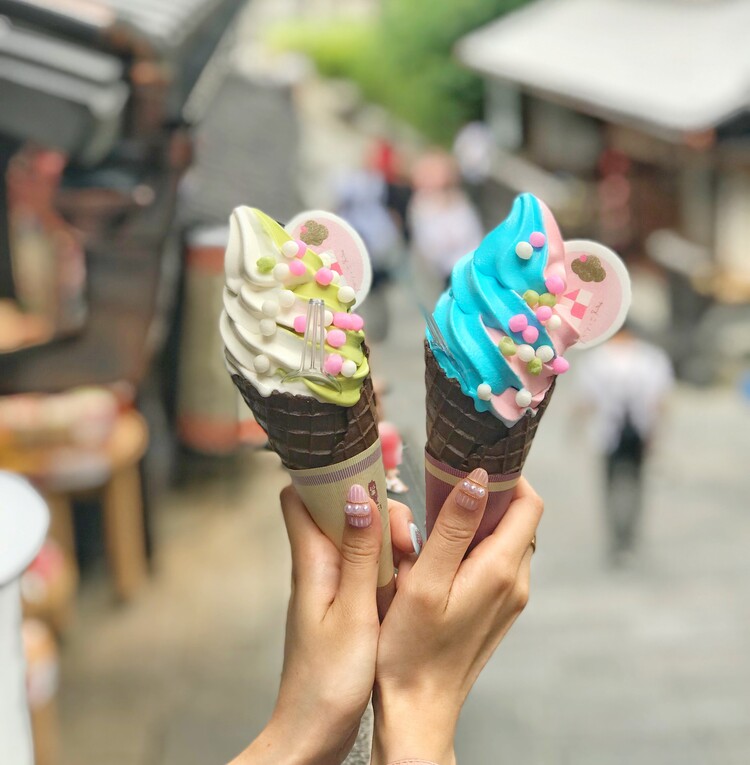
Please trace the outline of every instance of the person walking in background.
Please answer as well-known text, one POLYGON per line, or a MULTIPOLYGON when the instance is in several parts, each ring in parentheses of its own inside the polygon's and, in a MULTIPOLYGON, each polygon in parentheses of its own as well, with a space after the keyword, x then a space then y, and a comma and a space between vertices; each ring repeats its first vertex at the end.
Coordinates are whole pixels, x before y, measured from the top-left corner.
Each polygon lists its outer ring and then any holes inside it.
POLYGON ((371 169, 381 176, 385 184, 385 204, 399 231, 405 245, 410 245, 410 231, 407 218, 407 213, 412 194, 411 180, 405 171, 405 162, 403 156, 391 142, 386 139, 382 138, 375 141, 371 148, 368 162, 371 169))
POLYGON ((362 238, 369 254, 373 272, 373 279, 368 299, 362 310, 368 328, 368 338, 371 342, 382 342, 387 338, 389 317, 385 288, 401 261, 404 250, 402 228, 389 206, 389 177, 392 181, 396 174, 392 164, 395 160, 390 152, 376 145, 367 159, 364 167, 353 168, 339 176, 335 185, 335 212, 352 225, 362 238))
POLYGON ((409 206, 408 217, 411 231, 413 252, 429 265, 447 285, 454 265, 461 257, 475 249, 483 238, 483 228, 476 209, 465 192, 460 188, 455 160, 449 155, 440 151, 429 151, 416 162, 413 173, 414 192, 409 206))
POLYGON ((608 343, 587 353, 579 362, 581 407, 590 411, 593 417, 593 430, 596 446, 605 458, 605 506, 610 555, 613 564, 620 565, 635 551, 643 501, 643 468, 655 432, 674 382, 670 360, 662 349, 637 337, 625 325, 608 343))

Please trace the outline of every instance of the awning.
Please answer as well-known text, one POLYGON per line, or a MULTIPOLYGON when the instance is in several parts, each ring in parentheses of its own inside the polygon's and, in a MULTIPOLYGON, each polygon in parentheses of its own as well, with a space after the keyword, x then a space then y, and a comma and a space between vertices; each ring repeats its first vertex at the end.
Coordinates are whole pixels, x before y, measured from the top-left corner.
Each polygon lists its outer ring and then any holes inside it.
POLYGON ((472 69, 610 121, 636 125, 655 132, 698 132, 717 126, 750 106, 750 2, 746 0, 540 0, 464 37, 457 46, 457 57, 472 69))

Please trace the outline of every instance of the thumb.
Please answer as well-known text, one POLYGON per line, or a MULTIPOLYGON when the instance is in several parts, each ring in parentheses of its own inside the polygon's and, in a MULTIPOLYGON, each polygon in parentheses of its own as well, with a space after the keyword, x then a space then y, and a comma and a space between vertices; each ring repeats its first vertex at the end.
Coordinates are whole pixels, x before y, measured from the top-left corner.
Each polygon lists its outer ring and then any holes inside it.
POLYGON ((376 505, 368 496, 364 488, 358 484, 353 484, 349 490, 346 504, 342 509, 345 514, 345 521, 341 547, 342 563, 338 598, 344 606, 354 609, 362 603, 375 603, 381 542, 381 519, 376 505))

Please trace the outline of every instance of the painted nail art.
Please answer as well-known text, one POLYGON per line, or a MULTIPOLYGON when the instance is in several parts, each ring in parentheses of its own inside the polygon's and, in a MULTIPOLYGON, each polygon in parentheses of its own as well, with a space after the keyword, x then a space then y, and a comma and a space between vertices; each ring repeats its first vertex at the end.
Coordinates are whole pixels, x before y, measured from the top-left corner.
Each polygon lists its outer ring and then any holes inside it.
POLYGON ((421 533, 418 527, 412 522, 410 522, 408 527, 413 548, 414 551, 418 556, 421 551, 423 544, 423 538, 421 533))
POLYGON ((347 502, 344 509, 347 521, 350 526, 357 528, 365 528, 371 525, 372 520, 371 515, 371 511, 367 493, 361 485, 357 484, 353 484, 348 491, 347 502))
POLYGON ((462 479, 459 485, 459 491, 456 496, 456 503, 461 507, 467 510, 472 511, 478 509, 487 492, 488 474, 483 468, 475 468, 466 478, 462 479))

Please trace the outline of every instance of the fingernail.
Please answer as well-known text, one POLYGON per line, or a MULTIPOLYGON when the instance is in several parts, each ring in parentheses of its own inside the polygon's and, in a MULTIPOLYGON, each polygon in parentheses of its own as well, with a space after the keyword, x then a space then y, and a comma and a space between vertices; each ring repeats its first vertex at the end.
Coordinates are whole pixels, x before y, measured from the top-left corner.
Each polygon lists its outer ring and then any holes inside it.
POLYGON ((478 509, 487 492, 488 474, 483 468, 476 468, 465 478, 461 480, 459 487, 459 491, 456 497, 456 503, 461 507, 472 512, 478 509))
POLYGON ((413 522, 410 522, 408 526, 411 540, 414 552, 418 555, 421 551, 423 544, 423 538, 419 529, 413 522))
POLYGON ((371 515, 371 510, 366 491, 360 484, 353 484, 350 488, 347 495, 347 502, 344 509, 347 521, 350 526, 357 528, 365 528, 371 525, 372 520, 371 515))
POLYGON ((364 487, 359 484, 353 484, 349 489, 347 497, 347 502, 358 504, 368 504, 368 496, 364 487))

